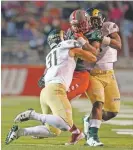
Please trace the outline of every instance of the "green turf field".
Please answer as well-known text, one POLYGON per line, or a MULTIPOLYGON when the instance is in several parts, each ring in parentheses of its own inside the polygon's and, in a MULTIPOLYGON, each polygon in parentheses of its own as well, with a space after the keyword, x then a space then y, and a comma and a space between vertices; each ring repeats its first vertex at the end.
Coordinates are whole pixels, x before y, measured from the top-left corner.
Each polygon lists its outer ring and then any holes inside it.
MULTIPOLYGON (((94 149, 103 150, 133 150, 133 135, 122 135, 116 134, 116 132, 111 130, 114 129, 133 129, 133 125, 128 125, 124 126, 116 125, 103 124, 99 133, 101 141, 106 145, 103 147, 95 147, 97 148, 84 146, 85 140, 80 141, 77 145, 71 146, 64 146, 63 144, 69 139, 70 135, 70 133, 66 132, 67 133, 63 133, 58 137, 54 138, 38 139, 33 139, 29 137, 22 137, 8 145, 4 144, 6 136, 11 126, 12 126, 14 117, 19 113, 29 108, 34 108, 36 111, 41 112, 39 101, 39 98, 35 97, 3 97, 2 100, 1 104, 2 110, 2 130, 1 128, 2 134, 2 150, 88 150, 96 150, 94 149)), ((78 108, 74 109, 73 110, 73 114, 74 120, 77 125, 82 128, 82 119, 81 119, 85 113, 80 113, 78 108)), ((20 127, 27 127, 36 125, 40 124, 39 122, 31 121, 19 124, 20 127)), ((128 107, 133 108, 133 101, 131 102, 123 102, 122 105, 127 109, 128 107)), ((129 118, 128 120, 133 121, 133 119, 129 118)), ((119 118, 115 120, 118 120, 122 118, 119 118)), ((127 118, 123 118, 126 119, 127 121, 127 118)))

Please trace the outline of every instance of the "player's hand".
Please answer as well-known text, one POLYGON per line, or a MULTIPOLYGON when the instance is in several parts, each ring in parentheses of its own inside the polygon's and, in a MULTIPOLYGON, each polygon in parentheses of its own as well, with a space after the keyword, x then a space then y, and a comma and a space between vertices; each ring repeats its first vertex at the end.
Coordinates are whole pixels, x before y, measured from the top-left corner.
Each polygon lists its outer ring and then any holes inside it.
POLYGON ((41 88, 45 87, 44 75, 42 75, 40 79, 38 81, 38 86, 41 88))
POLYGON ((85 38, 84 37, 84 36, 82 32, 78 33, 74 33, 75 40, 76 39, 77 39, 81 37, 85 38))

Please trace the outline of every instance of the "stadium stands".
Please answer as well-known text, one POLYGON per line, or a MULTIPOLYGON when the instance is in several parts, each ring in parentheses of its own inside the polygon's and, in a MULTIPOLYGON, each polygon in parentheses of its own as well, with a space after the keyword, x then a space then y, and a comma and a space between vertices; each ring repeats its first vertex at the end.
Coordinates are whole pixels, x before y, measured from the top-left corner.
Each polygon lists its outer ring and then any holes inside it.
MULTIPOLYGON (((81 8, 85 9, 89 7, 100 7, 108 20, 108 17, 112 21, 117 23, 120 27, 121 34, 123 40, 124 38, 128 44, 119 54, 120 57, 130 55, 128 56, 133 56, 133 16, 132 18, 133 10, 133 2, 105 2, 90 2, 83 2, 77 1, 69 2, 65 1, 61 2, 43 1, 2 1, 1 10, 2 16, 1 18, 2 22, 1 26, 2 46, 2 53, 1 51, 2 59, 2 64, 6 64, 10 63, 17 64, 40 64, 44 63, 44 58, 47 53, 48 47, 46 42, 47 36, 49 32, 53 27, 61 28, 66 31, 69 27, 68 19, 71 12, 76 9, 81 8), (125 52, 130 51, 127 53, 125 52)), ((125 40, 123 41, 125 46, 125 40)))

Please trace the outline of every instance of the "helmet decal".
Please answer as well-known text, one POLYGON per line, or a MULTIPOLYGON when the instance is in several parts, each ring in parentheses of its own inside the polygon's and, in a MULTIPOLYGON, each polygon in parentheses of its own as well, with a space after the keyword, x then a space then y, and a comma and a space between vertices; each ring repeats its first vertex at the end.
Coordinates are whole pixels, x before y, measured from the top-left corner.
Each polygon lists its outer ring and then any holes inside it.
POLYGON ((65 35, 63 30, 61 30, 55 29, 51 31, 48 36, 47 41, 51 49, 52 49, 60 43, 60 42, 65 40, 64 35, 65 35))
POLYGON ((98 16, 100 12, 98 9, 94 9, 92 12, 92 16, 98 16))
POLYGON ((95 8, 89 8, 91 9, 87 9, 87 12, 90 16, 91 24, 92 28, 101 28, 103 24, 104 20, 105 22, 105 17, 104 17, 99 9, 95 8))

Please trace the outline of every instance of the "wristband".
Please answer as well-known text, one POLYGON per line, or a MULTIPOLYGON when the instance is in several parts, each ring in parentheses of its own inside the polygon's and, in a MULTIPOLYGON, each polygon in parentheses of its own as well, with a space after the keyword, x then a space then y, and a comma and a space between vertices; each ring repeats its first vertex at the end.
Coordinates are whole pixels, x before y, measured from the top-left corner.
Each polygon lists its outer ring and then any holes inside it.
POLYGON ((77 40, 82 46, 87 42, 83 37, 79 37, 77 40))
POLYGON ((109 46, 111 41, 111 38, 109 37, 104 36, 102 42, 102 44, 107 45, 109 46))

